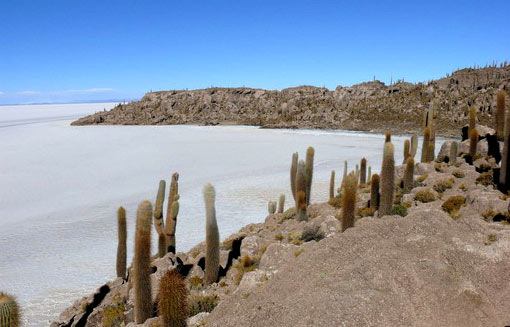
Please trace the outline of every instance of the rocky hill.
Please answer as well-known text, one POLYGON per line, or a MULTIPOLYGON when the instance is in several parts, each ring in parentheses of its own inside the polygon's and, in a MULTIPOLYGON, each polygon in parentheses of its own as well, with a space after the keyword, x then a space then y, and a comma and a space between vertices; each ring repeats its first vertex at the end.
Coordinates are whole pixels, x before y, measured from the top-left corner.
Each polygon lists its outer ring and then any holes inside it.
POLYGON ((197 124, 202 125, 233 124, 253 125, 271 128, 307 128, 340 129, 370 131, 391 131, 395 133, 421 132, 421 125, 424 111, 433 105, 438 106, 438 134, 446 136, 458 135, 456 131, 467 122, 469 106, 476 106, 478 113, 479 123, 492 126, 495 99, 498 88, 510 91, 510 66, 490 67, 478 69, 465 69, 459 70, 444 78, 426 83, 413 84, 400 81, 389 86, 377 81, 363 83, 349 87, 338 86, 335 90, 310 86, 303 86, 285 89, 281 91, 245 88, 215 88, 187 91, 162 91, 148 93, 139 101, 119 105, 107 112, 99 112, 75 121, 73 125, 108 124, 147 125, 197 124))

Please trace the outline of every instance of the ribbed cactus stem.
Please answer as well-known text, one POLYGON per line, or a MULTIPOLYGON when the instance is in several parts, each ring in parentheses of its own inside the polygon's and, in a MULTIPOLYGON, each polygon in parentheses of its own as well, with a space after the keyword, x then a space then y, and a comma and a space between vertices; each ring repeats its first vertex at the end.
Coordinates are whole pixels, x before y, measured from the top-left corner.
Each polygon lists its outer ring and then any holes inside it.
POLYGON ((158 257, 161 258, 165 256, 168 252, 167 251, 167 238, 165 234, 163 233, 159 234, 158 235, 158 257))
POLYGON ((403 189, 404 193, 408 193, 412 190, 414 181, 414 159, 411 157, 409 157, 406 162, 406 166, 404 174, 403 183, 403 189))
POLYGON ((292 161, 290 171, 290 175, 291 189, 294 200, 295 201, 297 201, 296 194, 296 177, 298 162, 298 154, 297 152, 292 154, 292 161))
POLYGON ((424 135, 422 149, 421 158, 421 162, 424 163, 428 162, 429 157, 430 137, 431 130, 429 125, 428 127, 426 127, 424 131, 424 135))
POLYGON ((469 114, 469 131, 467 132, 471 133, 471 129, 472 131, 476 126, 477 114, 476 109, 473 105, 470 109, 469 114))
POLYGON ((158 295, 158 312, 163 321, 163 327, 187 327, 187 319, 189 315, 188 294, 188 290, 185 282, 182 276, 174 269, 173 269, 166 272, 161 279, 159 292, 158 295))
POLYGON ((342 197, 342 232, 349 228, 354 227, 354 225, 356 210, 357 190, 358 186, 357 181, 357 176, 352 173, 347 176, 344 186, 342 197))
POLYGON ((164 233, 163 209, 164 203, 166 184, 165 180, 160 180, 155 204, 154 209, 154 225, 156 230, 158 234, 160 234, 164 233))
POLYGON ((371 166, 368 166, 367 179, 368 182, 371 182, 372 175, 371 170, 371 166))
POLYGON ((172 203, 172 207, 170 213, 170 224, 166 230, 166 240, 167 252, 176 253, 176 231, 177 219, 180 207, 178 199, 179 200, 180 197, 177 193, 174 198, 172 203))
POLYGON ((504 141, 505 118, 505 93, 503 90, 499 90, 497 95, 497 99, 496 122, 496 134, 499 141, 504 141))
POLYGON ((380 198, 379 217, 391 214, 393 203, 395 183, 395 169, 394 154, 394 147, 391 142, 387 142, 384 147, 382 167, 381 170, 381 179, 380 198))
POLYGON ((478 138, 479 137, 477 128, 472 128, 474 129, 470 130, 470 144, 469 153, 473 159, 477 152, 478 138))
POLYGON ((378 209, 379 205, 379 200, 380 196, 379 189, 380 181, 379 176, 378 174, 374 174, 371 179, 371 187, 370 208, 374 210, 374 211, 378 209))
POLYGON ((279 198, 278 211, 278 213, 282 213, 284 212, 285 200, 285 195, 283 194, 281 194, 279 198))
POLYGON ((410 157, 412 157, 414 159, 417 153, 418 147, 418 137, 415 133, 411 138, 411 142, 410 157))
POLYGON ((449 162, 451 163, 455 163, 457 159, 458 153, 458 143, 455 141, 454 141, 451 143, 449 157, 449 162))
POLYGON ((367 162, 366 158, 362 158, 360 164, 360 178, 359 180, 362 185, 366 184, 367 178, 366 176, 367 162))
POLYGON ((218 279, 219 270, 220 250, 219 231, 216 218, 215 201, 215 189, 211 184, 207 184, 204 188, 203 193, 206 212, 206 254, 205 275, 205 279, 208 284, 215 283, 218 279))
POLYGON ((167 213, 164 231, 166 238, 167 252, 171 252, 175 253, 175 237, 176 225, 177 221, 172 218, 173 203, 175 200, 176 195, 178 195, 178 183, 179 175, 178 173, 174 173, 171 178, 168 197, 167 206, 167 213))
POLYGON ((313 176, 314 156, 315 151, 313 147, 310 147, 307 149, 305 165, 306 177, 306 189, 305 193, 306 197, 306 204, 308 205, 310 204, 311 192, 313 176))
POLYGON ((124 280, 126 277, 126 273, 127 251, 127 233, 126 212, 123 207, 119 207, 117 213, 118 235, 118 242, 116 263, 116 267, 117 277, 122 277, 124 280))
POLYGON ((271 214, 275 214, 276 210, 276 202, 271 200, 268 203, 268 213, 271 214))
POLYGON ((151 289, 151 281, 150 277, 151 271, 151 232, 152 210, 152 206, 150 202, 146 200, 138 206, 137 214, 135 240, 135 246, 133 264, 133 277, 134 299, 134 314, 136 323, 141 324, 151 317, 153 308, 151 289))
POLYGON ((403 155, 404 157, 403 162, 405 165, 405 163, 410 156, 410 144, 411 144, 409 140, 407 138, 404 142, 404 147, 403 155))
POLYGON ((432 131, 431 134, 431 138, 428 151, 428 162, 434 161, 435 159, 435 135, 434 137, 435 131, 432 131))
POLYGON ((306 173, 305 164, 301 159, 298 164, 296 179, 296 205, 297 221, 304 221, 308 220, 307 212, 306 193, 306 189, 307 185, 306 180, 306 173))
POLYGON ((333 170, 332 169, 330 178, 329 193, 329 198, 330 200, 334 198, 335 194, 334 195, 335 183, 335 171, 333 170))
POLYGON ((19 307, 15 298, 7 293, 0 292, 0 327, 21 327, 21 316, 19 307))

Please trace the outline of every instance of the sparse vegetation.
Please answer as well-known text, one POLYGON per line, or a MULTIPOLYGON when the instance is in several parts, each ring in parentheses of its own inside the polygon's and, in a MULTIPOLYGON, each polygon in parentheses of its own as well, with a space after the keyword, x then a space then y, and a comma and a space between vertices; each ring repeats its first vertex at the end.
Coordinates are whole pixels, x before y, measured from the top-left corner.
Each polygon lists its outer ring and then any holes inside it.
POLYGON ((494 185, 493 180, 493 176, 492 171, 488 171, 490 172, 485 172, 480 174, 480 176, 478 176, 476 180, 476 184, 480 184, 486 186, 494 185))
POLYGON ((465 176, 464 172, 462 170, 458 169, 457 169, 452 172, 452 175, 457 178, 464 178, 465 176))
POLYGON ((436 192, 441 193, 445 192, 447 189, 451 189, 453 187, 455 180, 452 178, 446 178, 448 179, 443 179, 438 181, 433 187, 433 188, 436 192))
POLYGON ((442 205, 442 209, 446 212, 450 214, 455 211, 457 211, 464 205, 466 201, 466 197, 461 195, 456 195, 448 198, 442 205))
POLYGON ((324 234, 321 230, 319 225, 313 225, 311 226, 306 226, 303 231, 299 238, 300 240, 304 242, 308 242, 313 240, 315 241, 319 241, 323 239, 324 238, 324 234))
POLYGON ((431 202, 436 200, 436 196, 434 192, 430 189, 425 189, 417 192, 414 197, 416 201, 423 202, 421 203, 426 203, 431 202))
POLYGON ((188 302, 189 304, 189 317, 193 316, 201 312, 211 312, 217 305, 220 299, 215 295, 191 295, 188 302))
POLYGON ((408 208, 403 205, 394 205, 392 209, 392 215, 398 215, 403 217, 407 216, 408 212, 407 209, 408 208))

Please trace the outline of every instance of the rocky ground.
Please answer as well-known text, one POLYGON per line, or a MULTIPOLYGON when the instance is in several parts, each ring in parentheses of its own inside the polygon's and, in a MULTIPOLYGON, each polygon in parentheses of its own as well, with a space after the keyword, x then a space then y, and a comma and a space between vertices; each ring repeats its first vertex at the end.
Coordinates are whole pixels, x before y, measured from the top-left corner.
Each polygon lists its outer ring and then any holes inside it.
POLYGON ((480 124, 491 125, 496 93, 498 89, 510 90, 510 66, 475 69, 464 69, 456 71, 444 78, 424 83, 413 84, 401 81, 388 86, 378 81, 363 83, 349 87, 338 86, 335 90, 309 86, 303 86, 285 89, 281 91, 245 88, 213 88, 189 91, 164 91, 147 93, 142 100, 125 104, 120 104, 110 111, 100 112, 75 121, 72 125, 113 124, 140 125, 161 125, 184 124, 209 125, 228 124, 251 125, 273 128, 303 128, 336 129, 401 133, 421 132, 421 122, 425 110, 434 105, 438 108, 438 135, 447 136, 457 136, 457 130, 466 122, 469 106, 476 106, 480 124))
MULTIPOLYGON (((159 281, 166 270, 178 268, 188 273, 186 280, 191 293, 190 302, 192 314, 188 326, 510 326, 510 313, 506 307, 510 295, 510 230, 508 207, 510 200, 493 186, 492 171, 497 165, 493 158, 487 156, 487 142, 481 139, 473 166, 459 157, 455 163, 441 162, 448 153, 451 142, 444 143, 436 162, 415 164, 415 188, 406 195, 397 187, 394 215, 380 218, 366 206, 370 196, 370 185, 360 185, 358 192, 358 217, 354 227, 341 234, 341 213, 339 195, 328 203, 312 204, 309 208, 309 222, 298 222, 294 217, 294 209, 267 216, 264 223, 248 225, 222 242, 221 265, 227 269, 218 283, 205 286, 203 267, 206 244, 201 243, 186 253, 169 254, 153 261, 152 283, 154 300, 158 291, 159 281)), ((128 282, 119 278, 104 285, 93 294, 78 301, 63 313, 51 326, 133 326, 133 293, 128 282)), ((142 326, 161 326, 160 318, 155 315, 142 326)), ((404 167, 399 165, 396 169, 397 186, 403 176, 404 167)), ((459 145, 460 152, 467 152, 468 140, 459 145)))

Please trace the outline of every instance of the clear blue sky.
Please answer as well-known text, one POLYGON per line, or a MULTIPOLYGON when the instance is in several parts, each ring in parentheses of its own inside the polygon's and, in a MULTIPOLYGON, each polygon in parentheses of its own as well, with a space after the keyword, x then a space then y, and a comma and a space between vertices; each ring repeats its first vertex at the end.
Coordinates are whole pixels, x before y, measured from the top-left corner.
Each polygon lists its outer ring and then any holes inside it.
POLYGON ((149 90, 192 89, 213 86, 244 86, 277 89, 306 84, 334 88, 338 85, 350 85, 375 78, 388 83, 391 77, 415 82, 438 78, 458 68, 510 59, 510 1, 310 1, 190 1, 182 0, 150 1, 2 0, 0 4, 0 104, 15 103, 137 98, 149 90))

